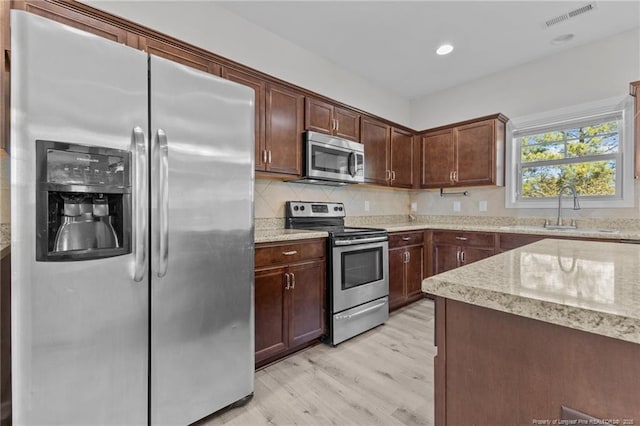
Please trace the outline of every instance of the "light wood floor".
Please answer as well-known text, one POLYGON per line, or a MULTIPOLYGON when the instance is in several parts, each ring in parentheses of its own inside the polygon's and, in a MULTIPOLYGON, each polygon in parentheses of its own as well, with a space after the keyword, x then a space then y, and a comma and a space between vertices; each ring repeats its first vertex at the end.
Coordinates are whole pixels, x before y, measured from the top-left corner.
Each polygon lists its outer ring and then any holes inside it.
POLYGON ((433 301, 424 299, 394 313, 384 325, 343 343, 334 348, 323 343, 256 372, 254 397, 247 405, 227 411, 205 423, 209 426, 225 424, 236 425, 433 425, 433 342, 434 312, 433 301))

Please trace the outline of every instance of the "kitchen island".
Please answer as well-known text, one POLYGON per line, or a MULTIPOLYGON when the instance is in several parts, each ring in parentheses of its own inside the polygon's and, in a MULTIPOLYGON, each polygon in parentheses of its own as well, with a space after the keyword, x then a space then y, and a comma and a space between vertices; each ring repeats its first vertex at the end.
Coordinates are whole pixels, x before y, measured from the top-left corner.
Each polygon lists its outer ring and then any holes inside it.
POLYGON ((598 424, 598 418, 616 424, 640 424, 640 245, 546 239, 424 280, 421 290, 436 296, 435 411, 436 425, 478 424, 598 424), (563 406, 593 416, 593 420, 580 420, 586 423, 562 423, 579 417, 561 412, 563 406))

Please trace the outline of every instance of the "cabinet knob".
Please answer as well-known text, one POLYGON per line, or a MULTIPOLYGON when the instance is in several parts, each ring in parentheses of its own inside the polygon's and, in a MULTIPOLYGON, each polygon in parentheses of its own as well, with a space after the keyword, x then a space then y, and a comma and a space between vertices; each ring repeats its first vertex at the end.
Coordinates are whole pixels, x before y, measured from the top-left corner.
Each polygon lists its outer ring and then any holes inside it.
POLYGON ((290 289, 295 289, 296 280, 295 275, 294 273, 290 273, 291 279, 291 285, 290 289))
POLYGON ((294 255, 298 253, 297 250, 293 250, 291 251, 286 251, 281 253, 285 256, 290 256, 294 255))
POLYGON ((402 237, 402 240, 405 241, 410 241, 411 239, 411 237, 402 237))
POLYGON ((462 241, 466 241, 469 239, 466 237, 455 236, 457 237, 454 237, 458 240, 462 241))

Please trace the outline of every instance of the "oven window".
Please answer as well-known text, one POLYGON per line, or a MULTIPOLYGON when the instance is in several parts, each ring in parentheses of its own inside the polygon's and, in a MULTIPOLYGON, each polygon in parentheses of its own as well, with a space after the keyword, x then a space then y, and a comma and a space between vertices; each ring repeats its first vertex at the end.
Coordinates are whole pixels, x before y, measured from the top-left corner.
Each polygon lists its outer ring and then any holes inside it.
POLYGON ((348 166, 349 152, 347 152, 316 145, 311 145, 312 155, 312 170, 322 171, 340 174, 344 174, 348 173, 348 166))
POLYGON ((358 250, 344 252, 341 254, 342 258, 342 289, 345 290, 373 282, 378 281, 383 279, 383 259, 381 246, 368 249, 358 250))

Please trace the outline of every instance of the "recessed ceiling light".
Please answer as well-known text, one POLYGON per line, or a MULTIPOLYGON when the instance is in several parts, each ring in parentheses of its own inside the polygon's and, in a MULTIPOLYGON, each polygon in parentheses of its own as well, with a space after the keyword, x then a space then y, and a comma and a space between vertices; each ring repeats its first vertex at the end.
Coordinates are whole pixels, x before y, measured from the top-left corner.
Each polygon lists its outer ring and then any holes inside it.
POLYGON ((436 51, 436 53, 439 55, 446 55, 450 53, 454 50, 454 47, 452 45, 448 44, 442 44, 436 51))
POLYGON ((574 34, 568 33, 569 34, 565 34, 558 36, 551 40, 551 44, 557 45, 565 43, 573 39, 574 38, 574 34))

